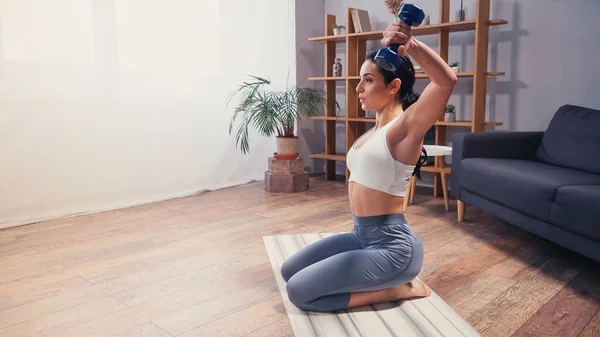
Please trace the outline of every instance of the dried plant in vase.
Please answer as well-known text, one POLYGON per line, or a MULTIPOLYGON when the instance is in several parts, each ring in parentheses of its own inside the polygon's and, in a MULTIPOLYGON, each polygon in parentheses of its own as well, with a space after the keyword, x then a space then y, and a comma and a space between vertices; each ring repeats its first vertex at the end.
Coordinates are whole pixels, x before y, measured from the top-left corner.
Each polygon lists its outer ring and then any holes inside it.
POLYGON ((389 11, 393 14, 395 22, 396 20, 397 22, 398 18, 397 15, 399 11, 403 4, 403 0, 385 0, 385 3, 389 11))

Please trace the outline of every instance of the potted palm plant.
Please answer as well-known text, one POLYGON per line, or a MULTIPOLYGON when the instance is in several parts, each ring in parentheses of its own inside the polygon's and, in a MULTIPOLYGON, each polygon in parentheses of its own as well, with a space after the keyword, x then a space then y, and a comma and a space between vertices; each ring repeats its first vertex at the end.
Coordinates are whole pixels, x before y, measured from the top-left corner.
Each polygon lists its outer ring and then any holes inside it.
MULTIPOLYGON (((319 89, 290 85, 283 89, 275 88, 270 80, 256 76, 251 75, 252 81, 244 81, 232 95, 229 100, 230 102, 235 96, 240 95, 239 101, 234 109, 229 128, 229 134, 231 135, 235 124, 239 119, 239 123, 236 133, 236 145, 244 155, 249 152, 249 127, 255 127, 260 134, 269 137, 276 134, 276 140, 277 152, 273 155, 277 159, 295 159, 298 155, 298 138, 295 132, 295 126, 300 117, 316 116, 320 105, 327 102, 325 91, 319 89)), ((336 116, 340 105, 335 101, 327 103, 335 105, 336 116)))

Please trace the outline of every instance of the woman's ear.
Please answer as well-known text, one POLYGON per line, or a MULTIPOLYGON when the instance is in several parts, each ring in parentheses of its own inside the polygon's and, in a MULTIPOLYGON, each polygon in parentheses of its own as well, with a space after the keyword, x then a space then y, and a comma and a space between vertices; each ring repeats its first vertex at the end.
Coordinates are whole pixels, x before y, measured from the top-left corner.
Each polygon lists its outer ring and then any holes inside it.
POLYGON ((401 82, 400 79, 396 78, 389 84, 388 89, 390 94, 395 95, 396 95, 398 91, 399 91, 401 86, 401 82))

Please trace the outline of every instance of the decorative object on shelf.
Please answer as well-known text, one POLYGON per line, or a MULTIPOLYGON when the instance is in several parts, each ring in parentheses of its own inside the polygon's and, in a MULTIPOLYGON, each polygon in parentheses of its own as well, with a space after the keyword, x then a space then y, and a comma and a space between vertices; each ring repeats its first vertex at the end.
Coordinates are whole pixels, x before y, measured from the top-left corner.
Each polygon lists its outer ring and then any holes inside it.
POLYGON ((455 21, 464 21, 465 19, 465 11, 463 7, 463 0, 461 0, 461 2, 460 9, 456 11, 455 16, 455 21))
POLYGON ((359 9, 352 9, 350 14, 352 19, 352 24, 354 29, 354 33, 359 33, 372 31, 372 28, 368 11, 359 9))
MULTIPOLYGON (((270 80, 256 76, 250 75, 252 81, 244 81, 232 95, 229 101, 239 94, 240 100, 233 113, 229 128, 229 134, 231 135, 234 124, 240 117, 241 121, 236 132, 236 146, 240 147, 242 154, 247 154, 249 150, 249 127, 254 126, 261 135, 269 137, 276 134, 277 151, 274 157, 278 158, 295 159, 298 155, 298 138, 295 134, 295 124, 301 116, 309 117, 316 116, 320 106, 328 102, 325 90, 291 85, 283 89, 265 90, 265 86, 273 85, 270 80)), ((336 114, 339 110, 339 103, 331 100, 329 104, 335 104, 336 114)))
POLYGON ((342 34, 342 30, 345 29, 345 26, 342 25, 332 24, 331 27, 333 30, 334 35, 340 35, 342 34))
POLYGON ((448 104, 445 110, 444 121, 449 122, 453 122, 456 120, 455 113, 455 106, 452 104, 448 104))
POLYGON ((430 15, 426 15, 424 20, 422 24, 421 25, 421 26, 425 26, 430 24, 430 15))
POLYGON ((336 60, 333 66, 333 76, 336 77, 341 77, 342 75, 342 67, 341 58, 336 58, 336 60))
POLYGON ((459 72, 459 67, 460 63, 458 62, 451 62, 453 63, 449 63, 449 65, 454 72, 457 73, 459 72))
POLYGON ((398 14, 398 13, 404 2, 403 0, 385 0, 386 7, 387 7, 389 11, 393 16, 393 21, 399 21, 398 14))

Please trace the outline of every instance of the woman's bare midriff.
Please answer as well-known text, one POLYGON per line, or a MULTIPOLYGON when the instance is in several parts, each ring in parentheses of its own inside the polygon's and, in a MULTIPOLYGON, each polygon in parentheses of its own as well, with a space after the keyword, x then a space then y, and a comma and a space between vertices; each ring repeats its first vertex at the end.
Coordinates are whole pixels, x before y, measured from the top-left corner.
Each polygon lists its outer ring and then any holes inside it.
POLYGON ((363 185, 353 182, 349 182, 348 189, 351 213, 357 216, 368 216, 404 213, 404 198, 392 195, 372 189, 363 185))

